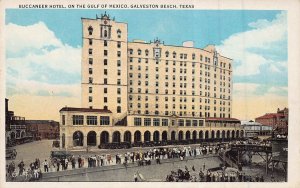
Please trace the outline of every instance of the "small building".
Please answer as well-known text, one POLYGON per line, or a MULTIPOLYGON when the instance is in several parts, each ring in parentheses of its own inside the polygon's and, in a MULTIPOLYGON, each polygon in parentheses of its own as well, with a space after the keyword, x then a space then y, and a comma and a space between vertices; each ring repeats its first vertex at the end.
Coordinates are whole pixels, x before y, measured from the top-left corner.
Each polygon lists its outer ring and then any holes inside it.
POLYGON ((15 116, 14 111, 9 111, 8 104, 9 99, 5 99, 5 118, 6 116, 5 123, 5 130, 6 144, 17 143, 22 143, 23 140, 27 137, 25 121, 25 117, 17 116, 15 116))
POLYGON ((266 113, 265 115, 255 118, 255 121, 262 124, 263 125, 272 126, 273 130, 274 130, 281 134, 287 134, 288 132, 288 108, 284 108, 283 110, 280 110, 278 107, 277 112, 278 113, 266 113))
POLYGON ((255 134, 263 136, 261 135, 271 135, 272 133, 272 126, 264 125, 260 124, 262 123, 255 122, 251 120, 249 121, 241 121, 241 125, 243 128, 245 132, 246 136, 250 133, 251 134, 255 133, 255 134))
POLYGON ((58 139, 59 137, 59 122, 58 122, 51 120, 27 120, 25 121, 27 132, 30 133, 33 137, 35 139, 58 139))

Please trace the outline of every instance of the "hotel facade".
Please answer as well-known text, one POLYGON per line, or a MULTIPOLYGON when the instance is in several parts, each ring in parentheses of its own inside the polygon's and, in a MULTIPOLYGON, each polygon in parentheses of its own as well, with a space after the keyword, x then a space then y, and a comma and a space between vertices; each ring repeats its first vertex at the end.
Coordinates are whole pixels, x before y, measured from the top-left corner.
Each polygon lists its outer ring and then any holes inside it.
POLYGON ((209 45, 203 49, 194 47, 193 41, 183 42, 182 46, 168 45, 158 39, 148 42, 138 40, 128 41, 128 28, 127 23, 117 22, 106 14, 94 19, 82 18, 82 81, 81 85, 82 93, 82 108, 63 107, 60 111, 61 118, 60 131, 61 147, 68 149, 75 147, 97 146, 104 143, 121 142, 139 142, 177 140, 186 140, 229 139, 242 137, 244 133, 239 120, 232 118, 232 59, 225 57, 218 53, 213 45, 209 45))

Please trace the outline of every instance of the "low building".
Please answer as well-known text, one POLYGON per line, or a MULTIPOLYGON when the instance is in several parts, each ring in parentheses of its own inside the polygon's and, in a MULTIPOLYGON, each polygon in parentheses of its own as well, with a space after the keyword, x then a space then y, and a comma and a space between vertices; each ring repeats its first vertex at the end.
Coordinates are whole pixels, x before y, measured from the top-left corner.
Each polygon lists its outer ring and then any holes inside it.
POLYGON ((254 133, 261 136, 267 135, 271 135, 272 133, 272 126, 264 125, 260 124, 262 123, 255 122, 251 120, 252 121, 241 121, 241 125, 243 128, 245 132, 245 136, 250 135, 248 134, 252 134, 254 133))
POLYGON ((284 108, 283 110, 280 110, 278 107, 277 112, 278 113, 268 113, 262 116, 255 118, 255 121, 262 124, 263 125, 272 126, 273 130, 274 130, 281 134, 287 134, 288 132, 288 108, 284 108))
POLYGON ((27 132, 30 133, 33 137, 35 139, 58 139, 59 137, 59 122, 54 121, 50 120, 27 120, 25 121, 27 132))
POLYGON ((5 123, 5 130, 6 144, 11 144, 12 142, 21 143, 27 137, 25 121, 25 117, 17 116, 15 116, 14 111, 9 111, 8 104, 9 99, 5 99, 5 118, 6 116, 5 123))
POLYGON ((196 117, 163 116, 143 115, 145 116, 130 114, 124 119, 115 123, 111 111, 106 109, 75 108, 65 107, 60 110, 61 125, 60 128, 60 139, 61 147, 65 149, 69 149, 88 146, 95 147, 101 144, 127 142, 131 143, 140 142, 158 142, 172 140, 177 140, 181 141, 186 140, 201 140, 203 141, 212 140, 233 139, 243 137, 244 133, 240 125, 240 121, 233 118, 208 118, 204 120, 196 117))

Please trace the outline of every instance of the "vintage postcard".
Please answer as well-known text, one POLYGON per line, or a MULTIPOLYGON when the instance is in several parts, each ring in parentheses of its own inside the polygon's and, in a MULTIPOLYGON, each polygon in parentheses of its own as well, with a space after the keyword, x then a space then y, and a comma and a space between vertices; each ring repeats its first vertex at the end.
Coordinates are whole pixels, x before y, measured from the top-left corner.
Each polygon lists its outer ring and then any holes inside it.
POLYGON ((179 186, 183 186, 246 187, 263 186, 294 187, 298 185, 299 153, 298 139, 299 87, 297 82, 299 70, 299 1, 203 1, 197 1, 108 2, 92 1, 87 2, 77 1, 1 1, 1 86, 2 138, 1 187, 15 187, 26 181, 26 186, 121 186, 179 186))

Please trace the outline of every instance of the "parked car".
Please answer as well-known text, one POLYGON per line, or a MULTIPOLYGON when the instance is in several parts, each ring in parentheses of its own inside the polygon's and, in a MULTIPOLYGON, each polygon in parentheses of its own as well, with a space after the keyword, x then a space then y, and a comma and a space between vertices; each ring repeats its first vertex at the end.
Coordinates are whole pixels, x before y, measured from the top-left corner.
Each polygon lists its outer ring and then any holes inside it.
POLYGON ((53 140, 52 147, 54 147, 58 148, 60 145, 60 141, 59 140, 55 140, 54 142, 53 140))
POLYGON ((59 159, 60 159, 60 160, 65 158, 69 159, 73 156, 72 155, 70 152, 66 151, 51 151, 50 156, 50 158, 55 159, 53 158, 59 159))
POLYGON ((11 148, 7 148, 9 149, 6 149, 6 158, 13 159, 15 159, 17 155, 17 153, 16 149, 11 148))

